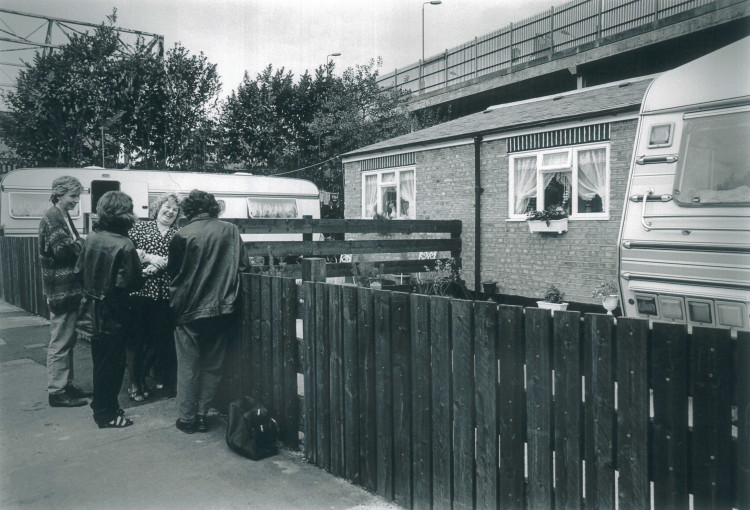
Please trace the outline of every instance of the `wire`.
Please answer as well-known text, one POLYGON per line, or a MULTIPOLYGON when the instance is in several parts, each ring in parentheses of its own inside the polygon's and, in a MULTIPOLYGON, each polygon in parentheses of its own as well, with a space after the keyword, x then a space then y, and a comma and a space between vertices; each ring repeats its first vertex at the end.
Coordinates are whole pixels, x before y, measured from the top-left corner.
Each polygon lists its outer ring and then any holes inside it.
POLYGON ((269 174, 269 176, 278 176, 293 173, 311 168, 317 166, 321 165, 328 162, 339 158, 339 156, 338 155, 324 161, 305 167, 289 171, 277 173, 275 174, 269 174))

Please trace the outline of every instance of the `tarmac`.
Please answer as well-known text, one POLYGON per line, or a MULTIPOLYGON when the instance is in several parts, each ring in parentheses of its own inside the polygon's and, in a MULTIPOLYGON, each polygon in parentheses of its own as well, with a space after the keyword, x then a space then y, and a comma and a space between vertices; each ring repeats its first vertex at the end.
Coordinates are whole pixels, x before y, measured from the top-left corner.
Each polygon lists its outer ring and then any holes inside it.
MULTIPOLYGON (((121 405, 135 424, 125 429, 97 429, 89 406, 74 408, 53 408, 48 405, 46 389, 46 349, 49 339, 49 325, 47 320, 0 301, 0 508, 4 510, 61 509, 104 509, 153 510, 174 509, 320 509, 395 510, 400 508, 307 462, 299 452, 282 450, 278 455, 256 462, 237 455, 226 447, 224 417, 215 412, 211 417, 212 429, 207 433, 185 434, 174 427, 177 415, 175 399, 162 394, 137 406, 129 401, 124 391, 120 395, 121 405)), ((80 340, 74 349, 75 382, 89 391, 92 387, 90 345, 80 340)))

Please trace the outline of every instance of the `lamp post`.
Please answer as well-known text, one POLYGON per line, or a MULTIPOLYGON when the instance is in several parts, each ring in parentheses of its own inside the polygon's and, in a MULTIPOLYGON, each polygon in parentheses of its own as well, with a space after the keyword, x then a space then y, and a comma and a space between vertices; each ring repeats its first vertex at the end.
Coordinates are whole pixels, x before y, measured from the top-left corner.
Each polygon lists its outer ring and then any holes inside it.
POLYGON ((433 5, 438 5, 443 2, 440 0, 431 0, 433 1, 423 2, 422 7, 422 58, 420 66, 420 93, 424 87, 424 72, 423 70, 425 58, 425 40, 424 33, 425 35, 424 25, 424 11, 425 13, 424 6, 428 4, 433 5))
POLYGON ((101 141, 102 163, 102 168, 105 168, 105 157, 104 140, 104 136, 105 130, 107 130, 125 114, 125 111, 120 110, 114 115, 102 124, 101 128, 101 141))
POLYGON ((328 57, 336 57, 341 56, 341 53, 339 52, 334 52, 336 53, 329 54, 327 55, 326 60, 326 68, 327 72, 329 72, 330 58, 328 57))

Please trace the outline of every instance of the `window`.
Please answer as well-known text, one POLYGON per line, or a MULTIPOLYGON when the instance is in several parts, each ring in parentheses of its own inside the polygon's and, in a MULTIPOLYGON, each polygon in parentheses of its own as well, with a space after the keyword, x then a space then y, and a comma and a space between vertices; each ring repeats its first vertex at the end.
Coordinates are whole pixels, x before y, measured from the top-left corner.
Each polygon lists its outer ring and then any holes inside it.
POLYGON ((257 198, 251 197, 247 199, 249 214, 250 218, 298 218, 298 213, 296 199, 290 198, 257 198))
POLYGON ((697 206, 740 205, 747 206, 750 202, 750 133, 750 111, 729 114, 686 117, 679 154, 674 193, 675 201, 681 205, 697 206))
MULTIPOLYGON (((50 201, 50 193, 26 192, 11 192, 9 195, 9 204, 10 216, 13 218, 37 218, 41 219, 44 214, 52 205, 50 201)), ((80 218, 80 202, 69 214, 71 218, 80 218)))
POLYGON ((372 218, 377 214, 390 218, 416 219, 415 188, 415 171, 412 167, 407 169, 390 169, 374 172, 363 173, 363 183, 362 218, 372 218))
POLYGON ((525 219, 527 213, 532 211, 563 208, 571 218, 586 219, 608 219, 609 185, 609 145, 590 145, 571 148, 559 148, 539 152, 514 154, 510 159, 509 214, 510 219, 525 219))

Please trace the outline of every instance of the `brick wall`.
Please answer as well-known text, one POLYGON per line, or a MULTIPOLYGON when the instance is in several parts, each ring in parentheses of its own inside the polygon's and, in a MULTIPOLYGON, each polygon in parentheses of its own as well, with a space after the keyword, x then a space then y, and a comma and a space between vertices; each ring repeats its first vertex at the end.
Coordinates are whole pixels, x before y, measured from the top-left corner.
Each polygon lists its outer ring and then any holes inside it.
MULTIPOLYGON (((508 221, 508 154, 503 140, 483 142, 481 149, 481 185, 484 189, 481 199, 482 230, 481 237, 481 280, 497 279, 500 293, 528 297, 540 297, 548 285, 556 284, 564 294, 566 300, 587 303, 599 303, 590 293, 602 281, 616 279, 617 257, 617 241, 634 141, 637 120, 629 120, 610 124, 610 220, 569 220, 568 232, 561 235, 530 233, 525 221, 508 221)), ((474 288, 474 146, 468 145, 417 152, 416 157, 416 195, 418 219, 460 219, 463 223, 463 277, 469 287, 474 288)), ((345 218, 361 217, 361 187, 360 162, 345 164, 345 218)))

